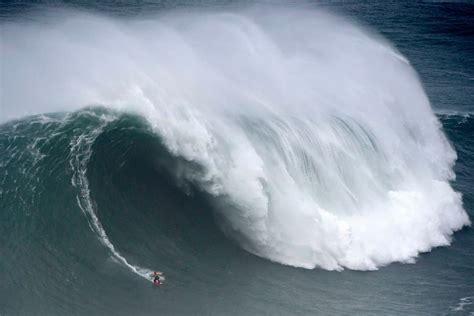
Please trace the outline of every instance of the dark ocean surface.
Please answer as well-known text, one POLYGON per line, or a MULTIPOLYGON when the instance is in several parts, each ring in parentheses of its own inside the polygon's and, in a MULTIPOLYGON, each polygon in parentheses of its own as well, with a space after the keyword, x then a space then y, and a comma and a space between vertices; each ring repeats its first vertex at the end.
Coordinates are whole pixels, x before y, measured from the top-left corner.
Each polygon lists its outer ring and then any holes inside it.
MULTIPOLYGON (((455 315, 474 315, 474 233, 467 219, 474 217, 474 4, 467 2, 310 2, 258 3, 249 20, 261 12, 270 12, 259 33, 243 22, 223 15, 219 20, 199 20, 200 15, 234 12, 254 6, 253 2, 210 1, 130 2, 108 0, 96 3, 85 1, 16 1, 0 3, 1 58, 0 133, 0 315, 455 315), (298 32, 299 27, 313 24, 283 19, 291 12, 330 12, 351 25, 323 22, 301 39, 335 38, 353 25, 378 42, 380 35, 393 45, 414 70, 400 60, 400 71, 385 57, 366 65, 358 44, 339 47, 336 39, 333 50, 320 49, 321 55, 308 57, 307 69, 326 53, 337 52, 336 64, 329 60, 327 68, 316 66, 319 82, 303 66, 284 73, 295 77, 281 86, 271 80, 280 73, 261 77, 259 67, 268 56, 269 69, 281 69, 278 60, 263 53, 270 52, 265 36, 274 29, 298 32), (307 211, 298 211, 306 197, 349 222, 362 213, 361 244, 346 254, 337 229, 313 213, 318 234, 306 231, 307 211), (255 51, 225 60, 225 52, 247 50, 246 44, 221 46, 223 36, 242 26, 255 51), (397 204, 378 191, 397 191, 411 177, 425 177, 408 188, 419 186, 420 201, 408 199, 397 204), (182 53, 181 39, 210 60, 200 56, 224 76, 203 72, 200 60, 174 57, 182 53), (379 103, 394 112, 379 111, 365 103, 403 91, 418 75, 421 85, 403 97, 379 103), (332 88, 334 81, 345 88, 346 81, 360 83, 361 101, 355 107, 342 96, 352 89, 332 88), (172 24, 180 36, 146 27, 146 39, 139 42, 141 23, 172 24), (375 72, 394 72, 373 82, 381 86, 364 88, 371 64, 375 72), (309 104, 300 111, 276 110, 279 100, 309 104), (146 277, 153 270, 164 271, 167 281, 157 288, 146 277), (261 189, 268 198, 268 214, 257 213, 262 202, 252 193, 261 189), (116 93, 137 78, 138 85, 132 97, 116 93), (281 178, 268 175, 280 171, 296 181, 294 186, 282 185, 281 178), (407 169, 393 174, 378 169, 394 168, 390 154, 407 169), (370 213, 365 201, 373 197, 380 212, 370 213), (200 106, 204 103, 228 103, 224 114, 213 106, 200 106), (170 81, 150 88, 144 84, 165 77, 170 81), (397 238, 391 238, 391 223, 402 228, 397 238), (256 105, 245 106, 248 95, 258 95, 256 105), (253 53, 266 55, 254 63, 247 61, 253 53), (425 92, 434 115, 423 107, 425 92), (301 174, 290 168, 301 160, 301 174), (307 93, 305 83, 322 94, 307 93), (455 172, 455 177, 445 176, 444 167, 455 172), (375 189, 357 189, 373 181, 375 189), (450 189, 434 192, 440 182, 450 189), (421 208, 423 216, 406 215, 421 208), (216 25, 225 31, 209 34, 216 25), (347 67, 346 60, 354 60, 355 68, 347 67), (437 136, 440 129, 450 145, 437 136), (171 52, 159 51, 162 42, 171 52), (88 86, 99 85, 100 95, 88 86), (230 92, 225 89, 232 84, 239 88, 230 92), (383 220, 385 210, 394 220, 383 220), (450 187, 462 195, 462 204, 450 187), (92 23, 77 22, 92 16, 92 23), (154 51, 149 39, 159 43, 154 51), (215 98, 201 91, 215 91, 215 98), (395 147, 394 134, 402 140, 395 147), (121 68, 144 70, 120 72, 121 68), (256 173, 259 185, 250 180, 256 173), (454 162, 450 147, 458 154, 454 162), (255 151, 245 151, 249 143, 255 151), (342 174, 340 182, 330 182, 342 174), (405 206, 409 213, 397 212, 405 206), (258 222, 266 217, 264 228, 258 222)), ((302 51, 297 40, 286 46, 279 37, 276 41, 288 56, 302 51)))

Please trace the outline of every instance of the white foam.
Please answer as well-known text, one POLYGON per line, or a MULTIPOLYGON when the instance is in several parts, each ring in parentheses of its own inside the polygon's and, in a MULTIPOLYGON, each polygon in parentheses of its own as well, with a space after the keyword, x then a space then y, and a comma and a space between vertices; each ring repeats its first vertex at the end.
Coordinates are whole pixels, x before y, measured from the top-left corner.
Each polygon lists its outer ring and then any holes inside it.
POLYGON ((71 14, 52 24, 5 25, 3 42, 5 73, 10 79, 5 85, 5 117, 13 117, 21 113, 79 107, 92 103, 106 104, 118 109, 133 110, 145 116, 172 154, 202 166, 201 170, 185 166, 174 172, 180 180, 192 182, 212 196, 224 230, 252 253, 286 264, 310 268, 371 270, 394 261, 413 262, 419 253, 450 244, 452 233, 470 223, 462 205, 461 196, 450 187, 456 154, 444 136, 416 74, 405 57, 382 39, 341 18, 317 11, 288 9, 255 8, 230 12, 175 13, 139 21, 119 21, 98 16, 71 14))
MULTIPOLYGON (((455 312, 466 312, 465 307, 474 304, 474 296, 470 296, 466 297, 460 298, 456 305, 451 307, 451 310, 455 312)), ((474 312, 471 311, 470 314, 474 313, 474 312)))

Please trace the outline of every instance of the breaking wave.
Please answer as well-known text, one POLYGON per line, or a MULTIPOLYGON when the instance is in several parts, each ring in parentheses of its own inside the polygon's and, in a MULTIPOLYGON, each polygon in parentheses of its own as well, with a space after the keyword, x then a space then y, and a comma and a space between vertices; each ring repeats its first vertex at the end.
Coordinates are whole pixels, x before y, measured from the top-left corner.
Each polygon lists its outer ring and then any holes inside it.
MULTIPOLYGON (((6 23, 3 27, 3 49, 4 71, 10 80, 4 82, 4 118, 11 119, 25 114, 76 110, 93 104, 142 116, 167 151, 166 158, 156 157, 157 161, 183 192, 204 194, 212 207, 217 223, 224 233, 249 252, 280 263, 307 268, 372 270, 392 262, 413 262, 419 253, 450 244, 452 233, 470 223, 460 196, 450 185, 456 154, 445 137, 417 75, 406 59, 383 39, 351 22, 324 12, 257 8, 229 12, 169 13, 138 21, 63 11, 55 13, 55 23, 40 17, 26 24, 6 23)), ((72 183, 78 191, 78 203, 97 234, 118 260, 143 277, 149 271, 131 264, 115 250, 100 222, 87 179, 87 169, 93 144, 102 131, 100 126, 70 140, 72 183)))

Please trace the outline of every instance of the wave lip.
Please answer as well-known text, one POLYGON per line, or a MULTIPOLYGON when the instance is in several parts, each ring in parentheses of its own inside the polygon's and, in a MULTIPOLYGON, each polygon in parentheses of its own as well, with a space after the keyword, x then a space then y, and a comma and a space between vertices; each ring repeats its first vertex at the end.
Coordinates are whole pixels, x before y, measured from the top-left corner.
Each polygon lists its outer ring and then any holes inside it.
POLYGON ((8 26, 5 41, 6 74, 13 74, 4 93, 7 104, 38 104, 35 110, 62 107, 68 102, 74 108, 93 103, 136 112, 144 116, 172 155, 181 161, 170 170, 180 183, 190 184, 207 193, 213 204, 222 229, 246 249, 265 258, 300 267, 339 270, 345 268, 368 270, 396 261, 413 262, 417 255, 438 246, 450 245, 452 233, 470 223, 462 205, 461 196, 450 187, 456 154, 442 132, 417 75, 403 56, 381 38, 344 19, 324 12, 254 8, 229 12, 174 13, 143 21, 121 21, 97 16, 69 14, 53 28, 47 25, 8 26), (47 68, 52 78, 47 82, 31 76, 31 72, 40 72, 47 68), (27 44, 35 48, 35 65, 31 64, 31 50, 21 49, 27 44), (57 59, 58 54, 71 56, 67 63, 57 59), (17 93, 20 88, 28 88, 28 94, 17 93))

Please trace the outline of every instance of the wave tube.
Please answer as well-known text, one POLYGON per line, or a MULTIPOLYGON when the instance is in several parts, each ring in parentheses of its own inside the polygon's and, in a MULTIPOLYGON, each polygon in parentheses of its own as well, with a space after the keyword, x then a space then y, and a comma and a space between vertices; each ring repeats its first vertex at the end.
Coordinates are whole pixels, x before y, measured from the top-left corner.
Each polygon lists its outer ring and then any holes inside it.
POLYGON ((4 82, 4 117, 9 118, 26 113, 77 109, 94 103, 143 115, 177 162, 168 168, 183 189, 189 185, 207 194, 215 210, 217 221, 226 234, 252 253, 284 264, 308 268, 371 270, 392 262, 413 262, 419 253, 450 244, 452 233, 470 223, 459 194, 450 187, 456 154, 443 134, 418 77, 407 60, 384 40, 352 22, 325 12, 255 7, 225 12, 176 12, 139 18, 119 19, 68 11, 48 12, 49 22, 40 16, 29 23, 4 23, 3 42, 4 73, 10 79, 4 82))

